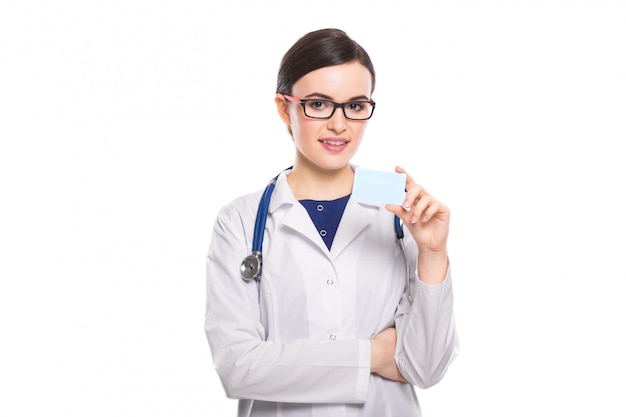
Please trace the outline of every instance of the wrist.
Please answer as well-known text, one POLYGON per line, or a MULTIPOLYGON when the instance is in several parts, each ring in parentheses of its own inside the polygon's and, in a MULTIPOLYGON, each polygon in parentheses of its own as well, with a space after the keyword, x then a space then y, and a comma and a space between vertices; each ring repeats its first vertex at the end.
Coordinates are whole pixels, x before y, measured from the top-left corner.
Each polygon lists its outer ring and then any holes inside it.
POLYGON ((430 247, 418 245, 418 252, 420 256, 429 256, 436 257, 447 256, 447 244, 444 242, 441 246, 437 245, 434 247, 430 247))

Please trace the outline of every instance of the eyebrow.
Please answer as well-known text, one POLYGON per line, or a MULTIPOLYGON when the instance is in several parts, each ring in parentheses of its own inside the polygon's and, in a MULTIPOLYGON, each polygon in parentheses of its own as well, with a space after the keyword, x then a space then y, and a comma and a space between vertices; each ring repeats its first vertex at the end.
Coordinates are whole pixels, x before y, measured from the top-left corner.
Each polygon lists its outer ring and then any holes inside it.
MULTIPOLYGON (((315 92, 304 96, 304 99, 313 98, 319 98, 330 101, 333 101, 333 98, 325 94, 315 92)), ((370 98, 364 95, 359 95, 361 96, 355 96, 349 99, 348 101, 370 101, 370 98)))

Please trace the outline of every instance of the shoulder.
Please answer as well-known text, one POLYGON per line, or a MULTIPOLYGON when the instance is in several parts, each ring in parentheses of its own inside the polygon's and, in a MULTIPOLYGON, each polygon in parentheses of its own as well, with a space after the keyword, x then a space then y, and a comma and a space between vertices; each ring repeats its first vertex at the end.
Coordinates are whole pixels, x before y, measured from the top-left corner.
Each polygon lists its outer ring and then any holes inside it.
POLYGON ((217 218, 217 222, 231 222, 236 221, 249 222, 251 218, 253 223, 258 209, 258 207, 263 191, 259 190, 246 194, 242 195, 232 200, 220 208, 217 218))

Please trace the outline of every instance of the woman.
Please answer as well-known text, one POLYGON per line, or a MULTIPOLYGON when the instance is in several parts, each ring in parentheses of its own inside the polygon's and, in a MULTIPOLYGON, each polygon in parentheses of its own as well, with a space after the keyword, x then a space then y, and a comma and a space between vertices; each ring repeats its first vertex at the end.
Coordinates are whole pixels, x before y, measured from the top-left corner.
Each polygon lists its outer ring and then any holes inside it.
POLYGON ((440 381, 456 354, 458 344, 454 321, 452 287, 446 248, 450 211, 407 175, 404 206, 367 204, 351 199, 355 168, 350 162, 357 151, 374 108, 375 70, 366 51, 339 29, 323 29, 306 34, 287 51, 280 65, 275 103, 296 147, 293 167, 278 174, 267 208, 266 227, 261 231, 263 259, 261 279, 243 280, 239 272, 250 278, 255 268, 254 259, 242 263, 253 245, 255 221, 264 190, 239 197, 221 209, 216 222, 207 260, 207 310, 205 328, 215 366, 228 397, 239 399, 238 416, 421 416, 414 386, 426 388, 440 381), (410 285, 405 285, 406 267, 393 227, 394 214, 403 221, 406 251, 410 266, 410 285))

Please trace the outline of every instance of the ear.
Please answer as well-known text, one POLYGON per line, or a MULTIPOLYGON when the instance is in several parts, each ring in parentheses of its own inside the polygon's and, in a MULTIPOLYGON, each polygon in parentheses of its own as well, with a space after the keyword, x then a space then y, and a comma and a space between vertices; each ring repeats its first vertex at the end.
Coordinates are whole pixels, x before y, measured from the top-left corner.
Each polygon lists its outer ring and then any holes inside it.
POLYGON ((291 124, 288 108, 288 104, 282 94, 276 94, 275 98, 275 102, 279 115, 285 124, 289 127, 291 124))

